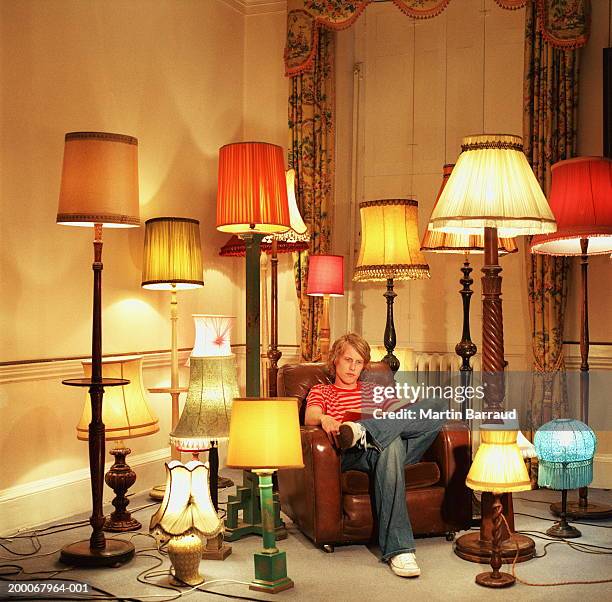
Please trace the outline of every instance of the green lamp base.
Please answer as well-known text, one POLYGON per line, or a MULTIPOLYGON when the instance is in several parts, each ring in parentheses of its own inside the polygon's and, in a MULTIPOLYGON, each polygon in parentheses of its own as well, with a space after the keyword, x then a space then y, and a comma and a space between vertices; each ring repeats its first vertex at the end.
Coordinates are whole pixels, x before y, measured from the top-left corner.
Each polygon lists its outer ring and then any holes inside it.
POLYGON ((286 552, 278 551, 273 553, 268 553, 258 552, 254 554, 255 574, 255 578, 248 587, 252 590, 261 591, 271 593, 276 593, 294 587, 293 581, 287 577, 286 556, 286 552))

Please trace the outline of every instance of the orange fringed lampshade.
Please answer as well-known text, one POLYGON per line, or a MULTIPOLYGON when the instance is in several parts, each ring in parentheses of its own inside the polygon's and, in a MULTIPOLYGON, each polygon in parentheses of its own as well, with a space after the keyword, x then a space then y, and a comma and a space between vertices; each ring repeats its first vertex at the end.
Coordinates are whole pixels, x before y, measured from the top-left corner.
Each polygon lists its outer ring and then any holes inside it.
POLYGON ((243 142, 224 145, 219 152, 217 207, 217 230, 238 234, 252 233, 271 234, 284 232, 290 228, 290 220, 284 164, 283 151, 280 146, 261 142, 243 142))
POLYGON ((612 253, 612 159, 605 157, 578 157, 555 163, 552 167, 552 183, 549 199, 550 205, 557 221, 557 231, 547 235, 535 236, 531 242, 531 252, 563 256, 582 255, 580 239, 589 239, 587 255, 612 253))
POLYGON ((140 225, 139 213, 138 160, 138 140, 132 136, 103 132, 70 132, 65 135, 65 142, 59 204, 57 215, 57 224, 92 227, 97 223, 109 227, 135 227, 140 225))
MULTIPOLYGON (((484 252, 484 238, 483 234, 470 234, 459 232, 445 232, 437 230, 426 229, 421 244, 421 250, 426 251, 440 253, 473 253, 480 254, 484 252)), ((498 251, 500 255, 517 252, 518 250, 517 244, 513 238, 500 238, 498 240, 498 251)), ((454 167, 454 164, 445 164, 443 167, 443 179, 435 201, 433 211, 435 210, 443 190, 454 167)))

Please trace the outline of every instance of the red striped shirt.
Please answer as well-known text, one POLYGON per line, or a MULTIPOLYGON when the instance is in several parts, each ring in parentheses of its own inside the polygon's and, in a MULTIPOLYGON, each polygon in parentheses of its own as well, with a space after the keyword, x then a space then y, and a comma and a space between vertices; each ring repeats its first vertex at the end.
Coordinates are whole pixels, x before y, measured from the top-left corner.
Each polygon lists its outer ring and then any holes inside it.
POLYGON ((391 400, 385 400, 385 403, 377 403, 373 402, 375 384, 370 382, 358 382, 355 389, 344 389, 331 384, 317 384, 310 389, 307 398, 307 409, 311 407, 320 407, 323 413, 330 416, 340 422, 344 421, 347 414, 352 414, 345 419, 358 419, 353 415, 369 414, 376 407, 385 408, 391 400))

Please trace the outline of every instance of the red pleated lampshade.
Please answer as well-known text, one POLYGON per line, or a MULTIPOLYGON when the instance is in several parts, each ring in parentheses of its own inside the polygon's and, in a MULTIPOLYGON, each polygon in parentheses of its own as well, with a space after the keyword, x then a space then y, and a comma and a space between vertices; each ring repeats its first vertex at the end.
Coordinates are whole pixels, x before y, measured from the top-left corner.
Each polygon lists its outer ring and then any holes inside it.
POLYGON ((344 257, 339 255, 309 255, 307 291, 307 295, 320 296, 326 295, 338 297, 344 295, 344 272, 343 267, 344 257))
POLYGON ((284 164, 283 151, 280 146, 262 142, 243 142, 224 145, 219 152, 217 207, 217 230, 236 234, 255 233, 268 234, 284 232, 290 228, 290 220, 284 164))
POLYGON ((605 157, 577 157, 555 163, 552 167, 552 184, 549 196, 549 202, 557 222, 557 231, 551 234, 534 236, 531 242, 531 252, 566 256, 582 254, 580 239, 588 239, 588 254, 603 254, 612 253, 612 160, 605 157))

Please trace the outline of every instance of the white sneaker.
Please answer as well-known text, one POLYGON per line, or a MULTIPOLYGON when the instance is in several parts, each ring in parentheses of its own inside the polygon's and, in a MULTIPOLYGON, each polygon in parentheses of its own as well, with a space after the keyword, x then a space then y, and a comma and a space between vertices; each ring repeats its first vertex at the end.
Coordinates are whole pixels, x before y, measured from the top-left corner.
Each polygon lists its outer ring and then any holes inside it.
POLYGON ((517 444, 522 454, 523 458, 532 458, 536 457, 535 446, 524 436, 519 429, 517 437, 517 444))
POLYGON ((403 577, 418 577, 421 573, 420 569, 416 562, 416 558, 414 552, 404 552, 406 553, 401 553, 394 556, 389 560, 389 565, 392 571, 397 575, 403 577))
POLYGON ((361 424, 353 422, 347 421, 340 426, 337 440, 338 442, 338 447, 342 450, 351 448, 359 444, 361 446, 365 448, 366 446, 366 440, 367 432, 361 424))

